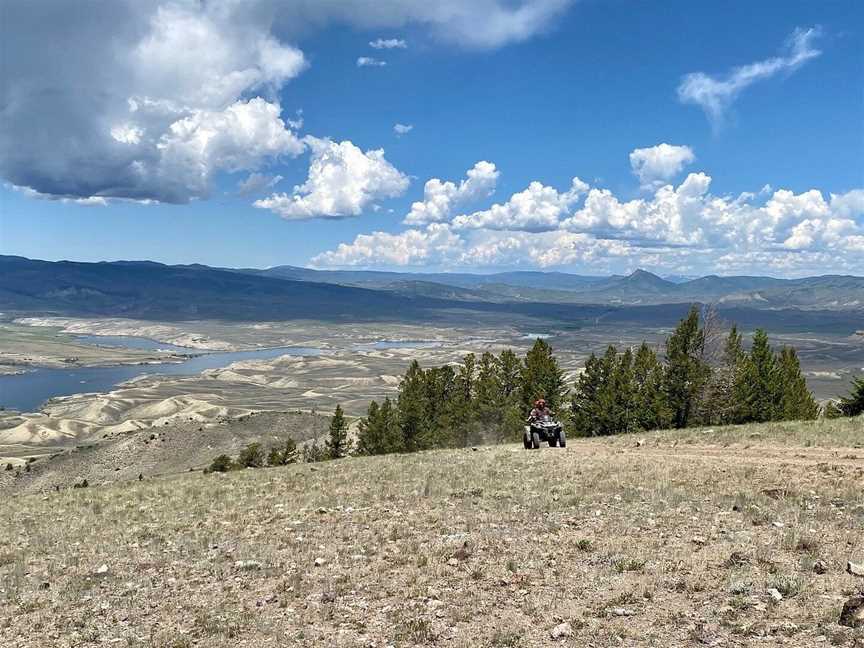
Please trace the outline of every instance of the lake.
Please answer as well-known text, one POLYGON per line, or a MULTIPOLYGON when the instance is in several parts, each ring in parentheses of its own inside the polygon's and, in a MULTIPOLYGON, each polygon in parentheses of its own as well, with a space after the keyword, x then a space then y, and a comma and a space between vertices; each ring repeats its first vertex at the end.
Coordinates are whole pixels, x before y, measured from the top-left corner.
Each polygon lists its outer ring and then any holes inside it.
MULTIPOLYGON (((305 356, 320 355, 320 349, 301 347, 282 347, 248 351, 203 353, 180 362, 143 365, 120 365, 96 367, 41 368, 21 374, 0 376, 0 406, 23 412, 36 412, 46 400, 56 397, 88 392, 107 392, 124 382, 143 375, 195 375, 205 370, 224 367, 236 361, 260 359, 270 359, 284 355, 305 356)), ((151 347, 133 346, 147 343, 155 344, 156 348, 201 353, 191 349, 169 345, 142 338, 131 338, 123 336, 113 336, 111 345, 138 349, 151 347)), ((95 339, 95 343, 102 345, 108 336, 81 336, 95 339)))

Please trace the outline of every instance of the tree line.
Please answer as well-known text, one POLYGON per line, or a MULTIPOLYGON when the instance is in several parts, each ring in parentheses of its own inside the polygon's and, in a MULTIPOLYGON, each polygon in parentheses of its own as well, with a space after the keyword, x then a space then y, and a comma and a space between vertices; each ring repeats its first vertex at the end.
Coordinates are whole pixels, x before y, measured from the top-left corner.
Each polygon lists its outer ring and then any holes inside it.
MULTIPOLYGON (((611 344, 602 355, 592 354, 571 386, 548 343, 539 338, 522 359, 510 348, 499 353, 467 354, 459 364, 424 369, 413 360, 401 380, 396 397, 370 403, 366 415, 358 422, 356 442, 352 442, 342 408, 337 405, 325 443, 307 442, 300 451, 292 439, 267 451, 257 442, 245 447, 236 459, 220 454, 205 473, 336 459, 352 454, 373 455, 518 440, 533 403, 542 396, 572 436, 599 436, 659 429, 774 421, 815 419, 821 412, 803 376, 796 350, 792 347, 772 348, 765 330, 756 330, 749 350, 745 350, 742 336, 734 325, 727 332, 712 309, 704 313, 694 305, 659 349, 646 344, 620 350, 611 344)), ((825 417, 854 416, 864 413, 864 377, 855 379, 849 395, 827 405, 822 412, 825 417)))
MULTIPOLYGON (((396 398, 370 403, 366 416, 359 423, 355 453, 371 455, 516 440, 535 399, 544 397, 572 436, 598 436, 665 428, 813 419, 819 415, 819 406, 806 384, 795 348, 772 349, 765 330, 756 330, 750 349, 746 350, 736 325, 726 332, 712 309, 704 313, 694 305, 667 339, 662 351, 643 342, 638 348, 619 349, 610 345, 602 355, 592 354, 573 385, 569 385, 547 341, 539 338, 522 359, 509 349, 500 353, 466 354, 461 365, 425 368, 412 361, 400 383, 396 398)), ((824 412, 828 415, 855 415, 864 411, 864 380, 857 380, 852 394, 824 412)))

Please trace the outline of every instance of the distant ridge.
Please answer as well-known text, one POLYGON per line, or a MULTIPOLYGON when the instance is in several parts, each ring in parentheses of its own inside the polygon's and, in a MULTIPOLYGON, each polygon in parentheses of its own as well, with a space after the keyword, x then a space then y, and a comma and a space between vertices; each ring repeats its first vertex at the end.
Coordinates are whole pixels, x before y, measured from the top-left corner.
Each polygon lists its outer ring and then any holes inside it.
POLYGON ((499 322, 503 313, 513 322, 522 317, 584 325, 600 321, 635 321, 665 326, 676 321, 691 303, 715 303, 737 321, 795 327, 824 327, 844 331, 864 313, 864 277, 832 275, 791 280, 762 277, 707 277, 676 283, 641 269, 626 276, 599 277, 532 271, 482 275, 466 273, 396 273, 376 271, 315 270, 285 266, 263 270, 215 268, 202 265, 166 265, 150 261, 125 261, 92 263, 39 261, 13 256, 0 256, 0 311, 8 317, 10 313, 168 320, 211 319, 254 321, 297 319, 345 321, 442 321, 449 318, 473 319, 484 313, 499 322), (796 316, 782 314, 794 308, 796 316))

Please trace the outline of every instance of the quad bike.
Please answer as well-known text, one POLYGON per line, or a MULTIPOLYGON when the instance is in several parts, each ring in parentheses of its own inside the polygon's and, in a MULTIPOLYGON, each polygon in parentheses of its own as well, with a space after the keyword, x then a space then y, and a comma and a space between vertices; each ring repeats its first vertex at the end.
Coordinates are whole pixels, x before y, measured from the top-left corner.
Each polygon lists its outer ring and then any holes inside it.
POLYGON ((553 419, 549 416, 545 416, 540 420, 531 422, 530 424, 525 426, 523 434, 523 444, 525 449, 539 449, 541 442, 548 442, 549 447, 554 447, 557 445, 563 448, 566 447, 566 436, 561 424, 553 419))

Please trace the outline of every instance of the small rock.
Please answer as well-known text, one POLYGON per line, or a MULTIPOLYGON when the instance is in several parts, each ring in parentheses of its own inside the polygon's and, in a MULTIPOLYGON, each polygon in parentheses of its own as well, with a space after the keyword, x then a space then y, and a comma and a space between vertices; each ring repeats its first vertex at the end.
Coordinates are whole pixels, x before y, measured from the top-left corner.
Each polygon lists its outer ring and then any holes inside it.
POLYGON ((776 521, 771 524, 776 528, 782 528, 785 526, 784 523, 779 521, 776 521))
POLYGON ((320 567, 324 566, 328 562, 323 558, 319 557, 314 560, 314 566, 316 567, 320 567))
POLYGON ((106 574, 109 570, 107 564, 103 564, 96 570, 96 574, 101 575, 102 575, 106 574))
POLYGON ((471 552, 467 541, 465 541, 462 546, 454 553, 454 558, 461 561, 467 560, 471 556, 471 552))
POLYGON ((560 639, 565 638, 572 637, 573 633, 572 627, 569 623, 565 622, 556 626, 551 630, 550 635, 552 639, 560 639))
POLYGON ((613 615, 621 617, 633 616, 636 613, 626 608, 616 607, 610 610, 613 615))
POLYGON ((774 602, 777 603, 781 602, 783 599, 783 595, 775 588, 771 588, 767 590, 767 593, 774 602))
POLYGON ((459 561, 456 558, 452 558, 448 560, 447 564, 454 567, 459 565, 459 561))
POLYGON ((864 627, 864 595, 859 595, 851 598, 846 602, 840 615, 839 624, 847 627, 854 628, 864 627))
POLYGON ((700 546, 704 546, 707 542, 707 541, 703 536, 695 535, 691 540, 692 543, 700 546))
POLYGON ((46 590, 50 589, 50 583, 48 582, 42 582, 41 584, 40 582, 39 589, 42 590, 46 590))
POLYGON ((336 601, 337 597, 336 592, 332 591, 327 591, 322 594, 321 601, 324 603, 332 603, 336 601))
POLYGON ((847 562, 846 572, 852 575, 858 577, 864 577, 864 566, 851 562, 847 562))
POLYGON ((826 562, 822 560, 817 560, 813 566, 813 571, 817 574, 822 575, 826 574, 828 570, 828 566, 826 562))
POLYGON ((645 440, 643 439, 638 439, 635 444, 637 448, 640 447, 641 447, 645 444, 645 440))
POLYGON ((258 561, 254 560, 238 560, 234 562, 234 567, 241 570, 260 570, 262 567, 262 563, 258 561))

